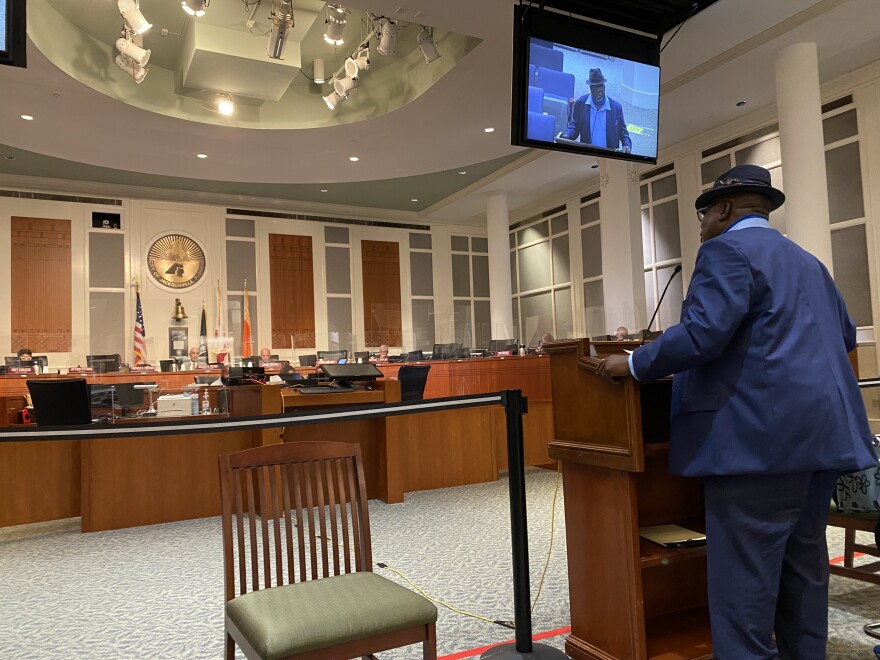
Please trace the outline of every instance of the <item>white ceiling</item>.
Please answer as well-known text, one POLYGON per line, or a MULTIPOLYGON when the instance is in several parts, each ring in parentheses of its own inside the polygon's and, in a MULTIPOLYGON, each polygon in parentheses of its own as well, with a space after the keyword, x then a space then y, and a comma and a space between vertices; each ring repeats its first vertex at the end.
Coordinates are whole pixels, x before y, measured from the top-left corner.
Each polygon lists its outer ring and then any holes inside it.
MULTIPOLYGON (((397 111, 353 124, 304 130, 256 130, 184 121, 134 108, 90 89, 60 71, 29 43, 27 70, 0 66, 0 144, 80 163, 168 176, 242 182, 317 184, 381 180, 448 170, 516 153, 520 148, 510 146, 512 0, 349 0, 348 6, 479 38, 483 41, 426 92, 397 111), (18 119, 24 113, 35 116, 31 123, 18 119), (204 161, 194 158, 199 152, 210 154, 204 161), (350 154, 361 157, 358 163, 349 162, 350 154)), ((818 44, 821 80, 827 81, 876 60, 880 54, 880 5, 874 0, 719 0, 685 24, 661 56, 660 150, 713 129, 774 104, 775 88, 773 63, 777 52, 793 42, 813 41, 818 44)), ((465 222, 483 216, 487 191, 508 190, 512 209, 530 205, 596 176, 593 158, 546 152, 498 178, 492 177, 426 209, 421 217, 434 222, 465 222)), ((115 12, 115 0, 78 0, 94 11, 115 12)), ((140 0, 145 13, 150 2, 178 3, 173 0, 140 0)), ((241 0, 213 0, 211 10, 217 5, 241 0)))

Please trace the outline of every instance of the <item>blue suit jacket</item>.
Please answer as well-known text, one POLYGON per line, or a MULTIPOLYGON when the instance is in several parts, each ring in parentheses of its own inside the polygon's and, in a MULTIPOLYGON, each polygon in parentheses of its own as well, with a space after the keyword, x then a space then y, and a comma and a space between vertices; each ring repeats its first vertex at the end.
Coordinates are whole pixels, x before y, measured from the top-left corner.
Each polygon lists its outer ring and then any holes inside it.
MULTIPOLYGON (((606 141, 609 149, 621 149, 625 147, 632 148, 632 142, 627 129, 623 114, 622 106, 618 102, 607 96, 610 108, 606 113, 606 141)), ((575 102, 572 114, 572 118, 567 127, 566 135, 574 139, 579 135, 582 143, 591 143, 590 117, 590 108, 587 104, 588 95, 579 98, 575 102)))
POLYGON ((691 476, 756 473, 770 474, 835 469, 845 471, 869 468, 877 464, 864 406, 847 354, 855 345, 855 327, 827 270, 816 258, 771 228, 747 228, 723 234, 702 244, 679 323, 656 340, 636 350, 631 359, 636 376, 646 381, 674 373, 671 416, 670 472, 691 476))

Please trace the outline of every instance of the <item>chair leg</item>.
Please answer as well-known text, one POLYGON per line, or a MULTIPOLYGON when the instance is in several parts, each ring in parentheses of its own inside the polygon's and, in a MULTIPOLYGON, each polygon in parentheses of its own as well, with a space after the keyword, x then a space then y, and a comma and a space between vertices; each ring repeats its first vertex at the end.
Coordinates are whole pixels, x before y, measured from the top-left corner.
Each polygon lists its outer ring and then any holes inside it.
POLYGON ((848 568, 854 568, 854 555, 855 551, 854 549, 856 533, 856 530, 847 528, 845 532, 844 559, 844 566, 848 568))
POLYGON ((236 646, 234 640, 227 633, 226 638, 226 660, 235 660, 235 650, 236 646))
POLYGON ((869 635, 876 638, 880 639, 880 622, 875 622, 875 623, 864 625, 864 632, 869 635))
POLYGON ((423 641, 423 660, 437 660, 436 641, 436 627, 434 623, 430 623, 427 628, 427 637, 425 641, 423 641))

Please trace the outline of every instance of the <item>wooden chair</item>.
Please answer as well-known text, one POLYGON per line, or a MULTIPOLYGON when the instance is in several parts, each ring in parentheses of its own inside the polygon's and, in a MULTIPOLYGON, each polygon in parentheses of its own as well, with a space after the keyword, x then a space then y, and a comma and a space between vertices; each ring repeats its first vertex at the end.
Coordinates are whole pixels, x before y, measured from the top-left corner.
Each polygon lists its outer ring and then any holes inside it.
POLYGON ((856 531, 876 532, 878 524, 878 513, 838 513, 836 506, 832 503, 828 518, 827 525, 844 528, 844 555, 843 566, 832 564, 830 570, 832 574, 843 576, 875 584, 880 584, 880 560, 857 566, 853 563, 856 551, 865 555, 880 558, 880 550, 877 545, 863 544, 856 542, 856 531))
POLYGON ((236 643, 248 658, 295 658, 299 660, 327 660, 367 656, 380 651, 421 642, 425 660, 436 660, 436 608, 429 600, 372 572, 371 542, 364 472, 358 445, 330 442, 300 442, 255 448, 219 457, 224 554, 226 651, 227 660, 234 660, 236 643))

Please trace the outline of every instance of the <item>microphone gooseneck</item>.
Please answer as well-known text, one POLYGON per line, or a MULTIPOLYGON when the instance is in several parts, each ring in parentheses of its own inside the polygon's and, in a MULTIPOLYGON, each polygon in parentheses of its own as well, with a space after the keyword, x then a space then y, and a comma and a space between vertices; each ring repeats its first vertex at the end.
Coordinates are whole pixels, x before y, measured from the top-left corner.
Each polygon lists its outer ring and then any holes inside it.
POLYGON ((639 345, 643 345, 646 341, 647 335, 658 313, 669 287, 676 275, 681 272, 682 268, 681 264, 678 264, 669 278, 662 292, 648 325, 642 333, 642 337, 639 345))

